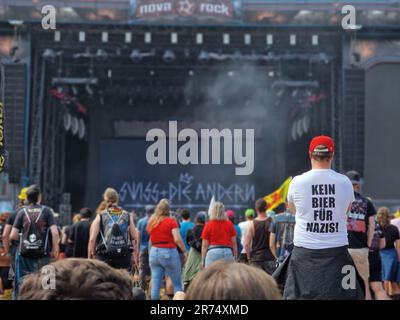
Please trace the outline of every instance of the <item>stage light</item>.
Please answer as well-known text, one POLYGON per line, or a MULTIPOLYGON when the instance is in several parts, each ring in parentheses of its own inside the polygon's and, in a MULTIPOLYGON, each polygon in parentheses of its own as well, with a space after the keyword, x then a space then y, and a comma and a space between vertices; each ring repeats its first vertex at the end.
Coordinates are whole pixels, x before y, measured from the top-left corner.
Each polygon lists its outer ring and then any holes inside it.
POLYGON ((178 34, 176 33, 171 33, 171 43, 173 44, 177 44, 178 42, 178 34))
POLYGON ((134 49, 130 55, 130 59, 135 62, 137 62, 141 61, 142 57, 139 50, 138 49, 134 49))
POLYGON ((79 34, 79 42, 85 42, 86 38, 86 35, 84 31, 80 31, 79 34))
POLYGON ((296 39, 297 41, 296 36, 297 35, 292 35, 294 34, 290 35, 290 45, 294 46, 295 44, 296 46, 296 39))
POLYGON ((72 122, 71 127, 71 131, 73 135, 77 135, 79 130, 79 122, 77 118, 76 117, 72 117, 71 124, 72 122))
POLYGON ((78 127, 78 138, 82 140, 85 136, 86 128, 84 121, 81 117, 79 120, 78 127))
POLYGON ((103 43, 107 43, 108 41, 108 32, 102 32, 102 41, 103 43))
POLYGON ((317 35, 312 35, 312 44, 313 46, 317 46, 319 43, 319 36, 317 35))
POLYGON ((202 33, 198 33, 197 35, 196 33, 196 44, 201 45, 199 44, 203 44, 203 35, 202 33))
POLYGON ((276 92, 276 96, 279 97, 281 97, 283 94, 285 90, 285 89, 286 88, 282 87, 276 92))
POLYGON ((250 45, 251 43, 251 35, 249 34, 245 34, 244 39, 244 44, 246 45, 250 45))
POLYGON ((235 74, 235 72, 233 71, 228 71, 227 75, 230 77, 233 77, 235 74))
POLYGON ((61 32, 59 31, 55 31, 54 34, 54 41, 56 42, 60 42, 61 40, 61 32))
POLYGON ((78 87, 74 85, 70 87, 72 88, 71 89, 73 96, 77 96, 79 93, 78 87))
POLYGON ((273 45, 273 35, 271 34, 267 34, 266 39, 266 44, 269 45, 273 45))
POLYGON ((45 50, 43 53, 43 58, 47 60, 50 60, 55 58, 56 56, 56 54, 53 49, 48 49, 50 48, 46 49, 45 50))
POLYGON ((274 77, 275 73, 274 75, 274 71, 269 71, 268 74, 269 77, 274 77))
POLYGON ((125 43, 131 43, 132 41, 132 33, 130 32, 126 32, 125 35, 125 43))
POLYGON ((108 55, 106 51, 102 49, 98 49, 96 53, 96 57, 98 58, 105 59, 109 56, 108 55))
POLYGON ((194 71, 193 70, 189 70, 188 74, 190 75, 188 76, 192 76, 190 77, 194 76, 194 71))
POLYGON ((89 96, 92 96, 93 95, 93 91, 90 85, 88 83, 85 88, 87 93, 88 93, 89 96))
POLYGON ((198 60, 203 60, 201 61, 209 60, 209 56, 208 52, 204 51, 201 51, 199 55, 198 60))
POLYGON ((69 131, 71 129, 72 123, 72 119, 70 114, 69 113, 65 113, 63 119, 64 130, 67 131, 69 131))
POLYGON ((174 52, 170 50, 166 50, 163 56, 163 60, 166 62, 172 62, 176 60, 176 56, 174 52))
POLYGON ((229 45, 230 43, 230 35, 228 34, 223 34, 223 44, 225 45, 229 45))
POLYGON ((144 41, 146 44, 150 44, 152 41, 152 34, 150 32, 146 32, 144 36, 144 41))

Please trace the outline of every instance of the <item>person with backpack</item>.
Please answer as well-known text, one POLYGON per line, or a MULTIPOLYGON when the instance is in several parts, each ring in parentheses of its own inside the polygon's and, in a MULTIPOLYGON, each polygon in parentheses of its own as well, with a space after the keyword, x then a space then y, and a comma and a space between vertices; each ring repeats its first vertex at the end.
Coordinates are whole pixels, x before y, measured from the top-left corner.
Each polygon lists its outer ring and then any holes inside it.
POLYGON ((150 218, 147 226, 147 230, 150 236, 151 245, 149 259, 151 271, 151 280, 152 284, 151 293, 151 300, 160 300, 160 290, 162 281, 165 275, 169 277, 172 281, 175 293, 182 290, 181 261, 177 248, 177 245, 181 250, 186 261, 187 257, 187 252, 181 237, 178 224, 176 220, 170 216, 170 207, 168 199, 162 199, 158 204, 153 215, 150 218))
POLYGON ((91 226, 88 248, 88 258, 91 259, 95 258, 105 262, 112 267, 119 269, 125 269, 130 270, 132 261, 132 251, 134 252, 134 260, 137 265, 139 250, 138 246, 139 242, 139 235, 132 218, 130 214, 122 208, 118 206, 119 198, 117 191, 111 188, 106 188, 104 195, 105 209, 98 213, 91 226), (131 241, 136 242, 133 245, 131 241), (134 249, 132 250, 132 244, 134 249))
POLYGON ((20 240, 17 255, 15 278, 15 299, 17 296, 19 287, 24 276, 39 270, 44 266, 50 263, 52 258, 56 259, 59 252, 59 233, 55 221, 53 212, 51 208, 41 205, 41 193, 40 189, 37 185, 33 185, 26 191, 27 199, 27 205, 21 208, 18 212, 10 235, 10 239, 16 241, 20 240))
POLYGON ((264 198, 260 198, 255 202, 255 207, 257 214, 257 218, 250 222, 246 238, 245 245, 247 257, 251 265, 261 268, 270 275, 275 271, 275 262, 269 246, 270 228, 272 221, 271 217, 267 217, 267 204, 264 198))

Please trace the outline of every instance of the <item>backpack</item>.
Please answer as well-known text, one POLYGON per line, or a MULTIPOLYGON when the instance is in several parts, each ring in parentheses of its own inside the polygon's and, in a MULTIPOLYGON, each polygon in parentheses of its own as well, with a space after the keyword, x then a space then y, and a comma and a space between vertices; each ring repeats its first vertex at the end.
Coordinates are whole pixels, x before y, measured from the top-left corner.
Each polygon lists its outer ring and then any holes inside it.
POLYGON ((32 258, 41 258, 46 255, 46 251, 48 240, 49 228, 44 237, 42 231, 38 226, 38 222, 43 212, 43 208, 41 208, 40 212, 34 221, 34 215, 29 213, 29 209, 28 211, 25 207, 23 210, 26 217, 28 221, 28 225, 24 226, 21 238, 20 247, 20 252, 23 257, 32 258))
POLYGON ((108 258, 116 258, 125 256, 130 253, 129 234, 129 215, 125 212, 121 213, 117 221, 114 221, 108 209, 104 213, 100 215, 101 226, 100 230, 101 242, 99 252, 104 256, 108 258), (128 218, 126 229, 126 235, 121 229, 120 222, 122 218, 127 216, 128 218), (109 219, 105 220, 108 223, 104 226, 103 214, 109 219))

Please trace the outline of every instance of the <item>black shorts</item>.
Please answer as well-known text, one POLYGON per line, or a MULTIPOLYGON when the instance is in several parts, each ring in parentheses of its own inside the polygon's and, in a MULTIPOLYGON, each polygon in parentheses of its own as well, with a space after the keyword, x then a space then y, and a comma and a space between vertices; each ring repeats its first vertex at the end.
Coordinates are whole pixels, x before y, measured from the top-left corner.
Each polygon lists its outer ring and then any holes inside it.
POLYGON ((0 275, 4 291, 5 290, 10 289, 12 288, 12 284, 10 280, 9 279, 9 273, 10 267, 0 267, 0 275))
POLYGON ((382 268, 381 259, 379 253, 379 251, 369 251, 369 257, 368 255, 369 263, 369 272, 370 270, 369 282, 380 282, 382 281, 382 277, 381 268, 382 268))
POLYGON ((125 269, 129 271, 131 271, 131 267, 132 256, 130 255, 123 256, 115 258, 109 258, 102 255, 96 255, 96 259, 97 259, 106 263, 110 266, 117 269, 125 269))
POLYGON ((276 268, 275 265, 276 265, 274 261, 268 260, 270 261, 250 261, 250 265, 257 267, 263 270, 270 275, 272 275, 276 268))

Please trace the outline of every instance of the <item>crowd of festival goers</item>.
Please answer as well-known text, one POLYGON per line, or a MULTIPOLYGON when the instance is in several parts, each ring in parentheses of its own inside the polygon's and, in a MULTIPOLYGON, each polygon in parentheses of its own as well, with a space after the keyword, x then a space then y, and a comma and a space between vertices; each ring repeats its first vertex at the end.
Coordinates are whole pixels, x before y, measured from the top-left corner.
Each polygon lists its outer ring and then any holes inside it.
MULTIPOLYGON (((128 212, 119 205, 119 195, 113 188, 106 189, 99 207, 93 212, 88 208, 84 208, 73 217, 73 224, 62 228, 58 226, 52 209, 43 205, 39 186, 33 185, 22 190, 19 196, 19 208, 13 213, 0 215, 2 238, 0 264, 0 288, 4 299, 153 299, 186 299, 190 300, 259 299, 276 300, 284 298, 282 283, 273 273, 283 266, 293 250, 296 218, 289 205, 285 205, 284 212, 278 214, 268 210, 268 205, 263 198, 257 200, 253 208, 234 212, 219 202, 213 202, 208 212, 191 212, 185 209, 173 211, 168 199, 161 199, 158 204, 146 206, 143 213, 128 212), (48 271, 54 270, 55 284, 52 288, 52 278, 48 271)), ((363 298, 383 300, 395 298, 400 294, 399 284, 400 280, 400 218, 394 218, 387 208, 383 207, 376 211, 370 199, 363 197, 360 188, 362 179, 356 171, 346 173, 353 187, 354 199, 347 215, 348 252, 352 259, 365 294, 363 298)), ((337 277, 343 277, 339 270, 337 277)))

